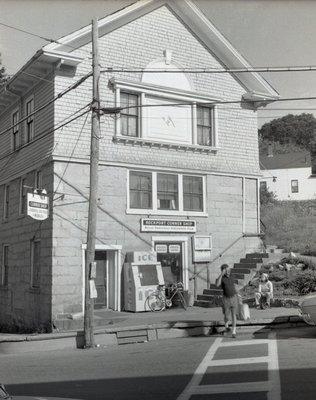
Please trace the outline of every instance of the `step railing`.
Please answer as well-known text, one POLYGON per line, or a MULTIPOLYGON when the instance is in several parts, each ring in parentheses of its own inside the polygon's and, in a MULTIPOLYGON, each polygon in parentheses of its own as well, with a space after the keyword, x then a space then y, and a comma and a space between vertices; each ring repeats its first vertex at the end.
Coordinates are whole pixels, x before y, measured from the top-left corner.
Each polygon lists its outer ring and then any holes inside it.
MULTIPOLYGON (((209 262, 209 266, 219 259, 230 249, 241 239, 247 236, 246 234, 243 234, 236 239, 228 246, 221 252, 212 260, 209 262)), ((202 271, 202 269, 194 274, 189 278, 190 281, 196 279, 197 275, 198 277, 202 271)))

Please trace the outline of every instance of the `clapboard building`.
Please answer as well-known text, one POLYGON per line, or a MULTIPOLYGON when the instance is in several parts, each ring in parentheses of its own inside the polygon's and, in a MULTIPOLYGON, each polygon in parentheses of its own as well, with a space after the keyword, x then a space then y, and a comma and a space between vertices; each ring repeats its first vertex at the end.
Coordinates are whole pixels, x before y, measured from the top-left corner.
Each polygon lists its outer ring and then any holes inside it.
MULTIPOLYGON (((121 114, 101 116, 101 125, 96 258, 97 262, 97 306, 122 310, 121 269, 126 252, 156 250, 168 281, 183 281, 185 289, 197 294, 215 279, 220 262, 234 263, 247 252, 260 248, 259 230, 260 226, 258 193, 260 176, 256 111, 259 99, 263 104, 278 98, 275 91, 258 73, 199 73, 199 69, 250 68, 249 64, 190 0, 143 0, 99 20, 99 42, 102 71, 100 91, 102 107, 123 107, 121 114), (198 244, 209 243, 212 258, 223 252, 222 258, 209 264, 209 251, 198 253, 198 244)), ((90 113, 84 114, 92 96, 92 78, 88 78, 62 96, 56 97, 91 71, 91 26, 87 26, 42 48, 12 77, 0 93, 0 185, 0 217, 1 271, 0 294, 0 323, 29 327, 50 327, 53 321, 62 316, 82 311, 89 183, 90 113), (26 194, 33 188, 46 189, 50 200, 50 215, 45 221, 37 221, 26 215, 26 194)))

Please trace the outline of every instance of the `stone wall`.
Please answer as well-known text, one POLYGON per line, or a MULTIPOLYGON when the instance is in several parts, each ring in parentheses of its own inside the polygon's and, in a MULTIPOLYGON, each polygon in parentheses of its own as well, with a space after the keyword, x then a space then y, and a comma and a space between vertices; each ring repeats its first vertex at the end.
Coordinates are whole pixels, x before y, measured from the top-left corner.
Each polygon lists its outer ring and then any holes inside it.
MULTIPOLYGON (((89 166, 85 164, 65 163, 55 162, 55 189, 57 184, 60 191, 66 194, 64 198, 55 202, 53 226, 53 316, 81 311, 82 303, 82 244, 86 243, 86 238, 88 203, 88 188, 89 166)), ((171 234, 140 233, 140 218, 148 215, 132 215, 126 213, 127 205, 127 168, 101 165, 99 169, 99 176, 97 230, 97 244, 122 245, 122 262, 126 252, 140 250, 150 250, 152 246, 152 236, 163 236, 167 239, 171 234)), ((189 218, 197 221, 197 234, 211 234, 213 238, 213 249, 212 254, 214 258, 242 235, 242 178, 207 174, 206 179, 207 194, 206 205, 207 216, 189 218)), ((258 250, 260 243, 258 238, 241 239, 212 265, 202 264, 193 265, 191 247, 191 240, 192 234, 180 234, 184 237, 189 239, 188 254, 189 278, 196 272, 200 272, 196 280, 196 290, 200 292, 207 287, 208 282, 213 282, 218 274, 219 264, 226 262, 232 264, 244 256, 246 252, 258 250), (207 278, 207 268, 209 268, 209 278, 207 278)), ((249 191, 252 186, 255 190, 255 182, 247 178, 246 205, 246 216, 245 225, 254 229, 250 233, 257 233, 256 203, 252 200, 256 197, 256 191, 249 191)), ((183 219, 183 217, 161 215, 159 218, 183 219)), ((194 283, 189 281, 190 290, 194 291, 194 283)))

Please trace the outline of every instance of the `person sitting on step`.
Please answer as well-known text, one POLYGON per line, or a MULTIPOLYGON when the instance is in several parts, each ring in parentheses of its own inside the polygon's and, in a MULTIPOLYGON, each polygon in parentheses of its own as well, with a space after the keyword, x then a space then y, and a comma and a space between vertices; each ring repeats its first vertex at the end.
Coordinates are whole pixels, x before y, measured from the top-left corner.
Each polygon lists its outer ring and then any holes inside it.
POLYGON ((266 307, 270 307, 270 303, 273 298, 273 287, 272 283, 269 279, 268 274, 264 273, 261 274, 258 290, 259 291, 255 293, 255 298, 256 306, 259 310, 260 307, 262 309, 266 307))

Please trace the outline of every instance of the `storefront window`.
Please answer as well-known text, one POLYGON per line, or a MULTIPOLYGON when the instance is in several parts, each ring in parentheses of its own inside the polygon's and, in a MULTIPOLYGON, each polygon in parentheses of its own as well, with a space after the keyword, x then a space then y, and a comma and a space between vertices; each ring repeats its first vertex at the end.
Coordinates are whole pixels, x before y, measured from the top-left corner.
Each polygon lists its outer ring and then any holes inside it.
POLYGON ((185 211, 203 211, 203 181, 202 177, 190 176, 183 176, 183 206, 185 211))
POLYGON ((178 210, 178 176, 169 174, 157 174, 157 189, 158 209, 163 210, 178 210))
POLYGON ((152 173, 132 171, 130 173, 130 208, 143 209, 152 209, 152 173))

